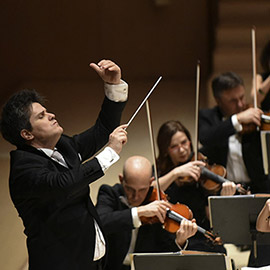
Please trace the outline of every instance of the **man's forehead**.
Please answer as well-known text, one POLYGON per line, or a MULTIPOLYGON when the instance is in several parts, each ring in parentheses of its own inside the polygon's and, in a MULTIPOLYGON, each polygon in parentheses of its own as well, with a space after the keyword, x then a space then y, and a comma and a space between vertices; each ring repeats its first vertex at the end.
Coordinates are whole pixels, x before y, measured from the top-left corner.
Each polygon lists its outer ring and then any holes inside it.
POLYGON ((39 103, 35 103, 37 102, 30 104, 32 105, 31 108, 31 112, 30 119, 38 119, 40 115, 44 113, 45 111, 46 113, 46 108, 45 108, 39 103))
POLYGON ((226 99, 231 99, 243 97, 245 93, 245 91, 244 87, 240 85, 240 86, 230 89, 224 90, 221 95, 221 98, 226 99))
POLYGON ((150 185, 150 178, 148 183, 147 181, 142 182, 138 181, 136 182, 132 182, 124 181, 125 185, 128 187, 135 189, 141 189, 148 188, 150 185))
POLYGON ((31 104, 32 106, 32 110, 33 114, 38 114, 44 111, 46 111, 46 108, 41 105, 40 103, 35 102, 31 104))

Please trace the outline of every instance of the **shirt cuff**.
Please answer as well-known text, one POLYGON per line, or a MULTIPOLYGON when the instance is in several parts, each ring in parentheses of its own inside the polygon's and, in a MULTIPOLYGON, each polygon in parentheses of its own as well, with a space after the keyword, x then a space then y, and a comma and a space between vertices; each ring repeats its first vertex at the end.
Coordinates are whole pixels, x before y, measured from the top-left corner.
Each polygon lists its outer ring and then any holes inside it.
POLYGON ((136 228, 140 227, 142 224, 139 217, 138 216, 137 207, 134 207, 132 208, 131 209, 132 218, 133 222, 133 226, 136 228))
POLYGON ((128 94, 128 84, 124 81, 122 79, 120 84, 112 84, 104 83, 104 88, 106 97, 112 101, 117 102, 123 102, 127 100, 128 94))
POLYGON ((187 239, 183 248, 182 248, 177 242, 175 238, 175 242, 178 247, 180 251, 185 250, 186 250, 187 247, 189 242, 188 241, 187 239))
POLYGON ((236 114, 232 115, 231 119, 232 123, 232 124, 237 132, 241 132, 243 128, 241 124, 238 122, 237 116, 236 114))
POLYGON ((119 160, 120 157, 119 156, 111 147, 106 147, 103 151, 99 153, 96 157, 104 173, 111 165, 112 165, 119 160))

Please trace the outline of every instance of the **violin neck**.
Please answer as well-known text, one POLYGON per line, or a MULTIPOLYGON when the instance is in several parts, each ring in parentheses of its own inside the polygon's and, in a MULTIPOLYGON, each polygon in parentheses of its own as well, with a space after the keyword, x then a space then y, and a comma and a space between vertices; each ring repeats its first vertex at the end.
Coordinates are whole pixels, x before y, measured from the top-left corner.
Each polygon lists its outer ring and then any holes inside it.
POLYGON ((222 184, 228 181, 230 180, 228 180, 223 177, 219 175, 214 173, 205 167, 201 167, 201 175, 209 179, 214 181, 214 182, 222 184))
MULTIPOLYGON (((182 220, 185 220, 183 219, 187 220, 186 218, 179 214, 174 211, 173 211, 169 209, 167 209, 167 217, 179 223, 180 224, 182 220)), ((199 232, 205 235, 206 233, 207 235, 207 231, 201 227, 199 226, 197 226, 197 228, 198 232, 199 232)))

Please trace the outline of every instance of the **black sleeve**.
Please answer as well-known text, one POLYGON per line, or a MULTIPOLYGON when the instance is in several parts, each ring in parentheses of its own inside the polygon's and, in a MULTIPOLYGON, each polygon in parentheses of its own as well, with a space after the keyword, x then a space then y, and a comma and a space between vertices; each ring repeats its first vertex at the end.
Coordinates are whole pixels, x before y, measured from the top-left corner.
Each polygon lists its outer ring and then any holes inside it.
POLYGON ((102 185, 99 190, 97 200, 96 209, 98 213, 102 223, 104 231, 108 235, 125 230, 130 230, 134 229, 133 224, 131 212, 131 209, 127 208, 127 209, 120 207, 119 194, 114 192, 113 187, 106 185, 102 185))
POLYGON ((261 107, 263 111, 269 112, 270 110, 270 92, 269 90, 265 97, 261 103, 261 107))
POLYGON ((200 110, 199 115, 199 139, 202 145, 205 146, 212 146, 219 145, 224 142, 228 140, 228 139, 231 135, 235 134, 235 130, 232 124, 231 119, 232 118, 229 118, 224 121, 220 120, 219 118, 214 110, 211 110, 207 109, 205 110, 200 110))
POLYGON ((12 154, 12 167, 10 178, 10 184, 13 190, 18 188, 18 193, 23 194, 24 197, 35 198, 43 198, 47 200, 52 196, 57 194, 67 196, 67 197, 88 186, 92 182, 104 175, 104 174, 98 162, 95 158, 83 164, 76 164, 73 168, 60 171, 57 168, 58 164, 53 161, 33 154, 25 153, 22 151, 16 151, 16 153, 12 154), (16 158, 13 157, 16 154, 16 158))

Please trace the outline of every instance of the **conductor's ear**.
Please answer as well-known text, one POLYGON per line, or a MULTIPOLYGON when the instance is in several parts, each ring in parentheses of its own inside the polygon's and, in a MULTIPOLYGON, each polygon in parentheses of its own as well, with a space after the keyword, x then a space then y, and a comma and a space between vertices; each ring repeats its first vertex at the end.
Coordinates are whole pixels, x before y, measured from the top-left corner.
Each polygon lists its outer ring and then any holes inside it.
POLYGON ((24 129, 22 130, 21 130, 20 134, 22 137, 24 139, 28 141, 32 140, 34 138, 33 134, 29 131, 25 129, 24 129))

